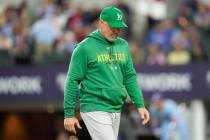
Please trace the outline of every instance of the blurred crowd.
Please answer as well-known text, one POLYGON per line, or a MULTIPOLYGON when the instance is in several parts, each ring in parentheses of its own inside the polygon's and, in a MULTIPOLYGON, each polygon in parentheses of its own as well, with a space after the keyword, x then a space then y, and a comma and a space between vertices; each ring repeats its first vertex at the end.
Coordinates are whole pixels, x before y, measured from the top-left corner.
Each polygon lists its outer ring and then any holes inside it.
MULTIPOLYGON (((0 14, 0 65, 41 64, 47 64, 68 63, 76 44, 86 37, 85 36, 97 28, 97 24, 100 8, 96 6, 90 10, 86 10, 82 6, 74 7, 71 5, 71 1, 59 0, 43 0, 42 5, 30 8, 27 0, 23 0, 18 6, 9 5, 2 10, 0 14)), ((175 16, 161 20, 152 19, 151 17, 148 17, 148 26, 142 34, 141 39, 133 36, 134 31, 132 27, 133 16, 133 12, 129 6, 121 0, 117 0, 113 4, 121 9, 126 14, 125 19, 129 27, 121 32, 121 36, 128 41, 134 64, 163 65, 181 65, 199 61, 203 62, 210 60, 210 6, 201 2, 193 1, 184 1, 177 7, 175 16)), ((165 1, 163 0, 153 0, 156 1, 165 1)))
POLYGON ((183 65, 199 61, 208 61, 210 57, 210 45, 209 47, 210 39, 210 6, 207 5, 201 2, 195 1, 189 1, 185 0, 177 7, 175 16, 161 20, 156 20, 148 17, 149 25, 146 31, 146 35, 144 47, 140 47, 140 51, 137 51, 138 47, 131 48, 132 53, 134 57, 134 62, 138 64, 139 63, 145 63, 151 65, 167 65, 165 64, 174 65, 183 65), (137 56, 142 57, 137 59, 137 56), (142 54, 138 53, 142 52, 142 54))

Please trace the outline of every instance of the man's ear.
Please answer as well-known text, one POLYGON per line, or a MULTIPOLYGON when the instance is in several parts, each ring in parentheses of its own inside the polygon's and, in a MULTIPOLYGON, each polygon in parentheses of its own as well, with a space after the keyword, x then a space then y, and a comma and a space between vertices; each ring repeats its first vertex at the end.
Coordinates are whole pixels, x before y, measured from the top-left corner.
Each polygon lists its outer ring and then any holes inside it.
POLYGON ((105 25, 107 23, 105 21, 101 20, 99 20, 99 22, 101 25, 105 25))
POLYGON ((103 21, 99 19, 99 24, 102 24, 103 21))
POLYGON ((103 20, 99 20, 99 30, 102 30, 105 22, 103 20))

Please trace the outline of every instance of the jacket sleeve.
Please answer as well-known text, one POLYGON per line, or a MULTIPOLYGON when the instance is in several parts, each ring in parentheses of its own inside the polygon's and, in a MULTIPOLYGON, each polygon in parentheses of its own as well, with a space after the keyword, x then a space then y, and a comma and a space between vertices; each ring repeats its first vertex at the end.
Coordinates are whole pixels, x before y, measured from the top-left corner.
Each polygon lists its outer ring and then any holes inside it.
POLYGON ((141 89, 138 85, 138 83, 135 68, 134 70, 132 59, 131 57, 129 48, 127 46, 127 61, 126 66, 124 72, 124 77, 123 82, 125 86, 128 93, 136 107, 137 108, 141 108, 145 107, 144 102, 143 95, 141 89))
POLYGON ((74 114, 76 103, 78 93, 79 85, 83 79, 86 71, 87 63, 86 54, 84 50, 84 47, 78 45, 75 49, 72 55, 71 60, 68 71, 66 79, 64 94, 64 117, 66 118, 70 118, 75 116, 74 114))

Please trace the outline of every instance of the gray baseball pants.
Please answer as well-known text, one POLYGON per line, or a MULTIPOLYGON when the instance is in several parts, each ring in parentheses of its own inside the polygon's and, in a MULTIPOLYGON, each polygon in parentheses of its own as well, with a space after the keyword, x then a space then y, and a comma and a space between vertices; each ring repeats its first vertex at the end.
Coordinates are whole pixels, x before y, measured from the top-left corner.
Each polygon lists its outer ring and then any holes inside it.
POLYGON ((120 120, 120 113, 111 113, 100 111, 97 111, 93 112, 81 112, 81 116, 89 132, 92 139, 93 140, 117 140, 119 130, 120 120))

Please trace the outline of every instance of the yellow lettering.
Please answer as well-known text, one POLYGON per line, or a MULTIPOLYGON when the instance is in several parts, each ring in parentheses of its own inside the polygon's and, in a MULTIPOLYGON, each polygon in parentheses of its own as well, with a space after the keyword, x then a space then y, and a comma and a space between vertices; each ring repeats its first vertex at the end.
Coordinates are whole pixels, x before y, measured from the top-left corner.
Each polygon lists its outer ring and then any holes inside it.
POLYGON ((126 54, 122 53, 122 60, 120 61, 125 61, 125 55, 126 54))
POLYGON ((108 62, 109 60, 109 55, 107 54, 102 55, 104 56, 105 60, 105 62, 108 62))
POLYGON ((123 53, 116 53, 112 55, 106 54, 98 54, 97 57, 97 61, 100 62, 108 62, 121 61, 122 62, 126 60, 125 54, 123 53))
POLYGON ((97 60, 98 62, 102 62, 102 60, 101 55, 97 55, 97 60))
POLYGON ((118 53, 118 60, 121 61, 121 53, 118 53))

